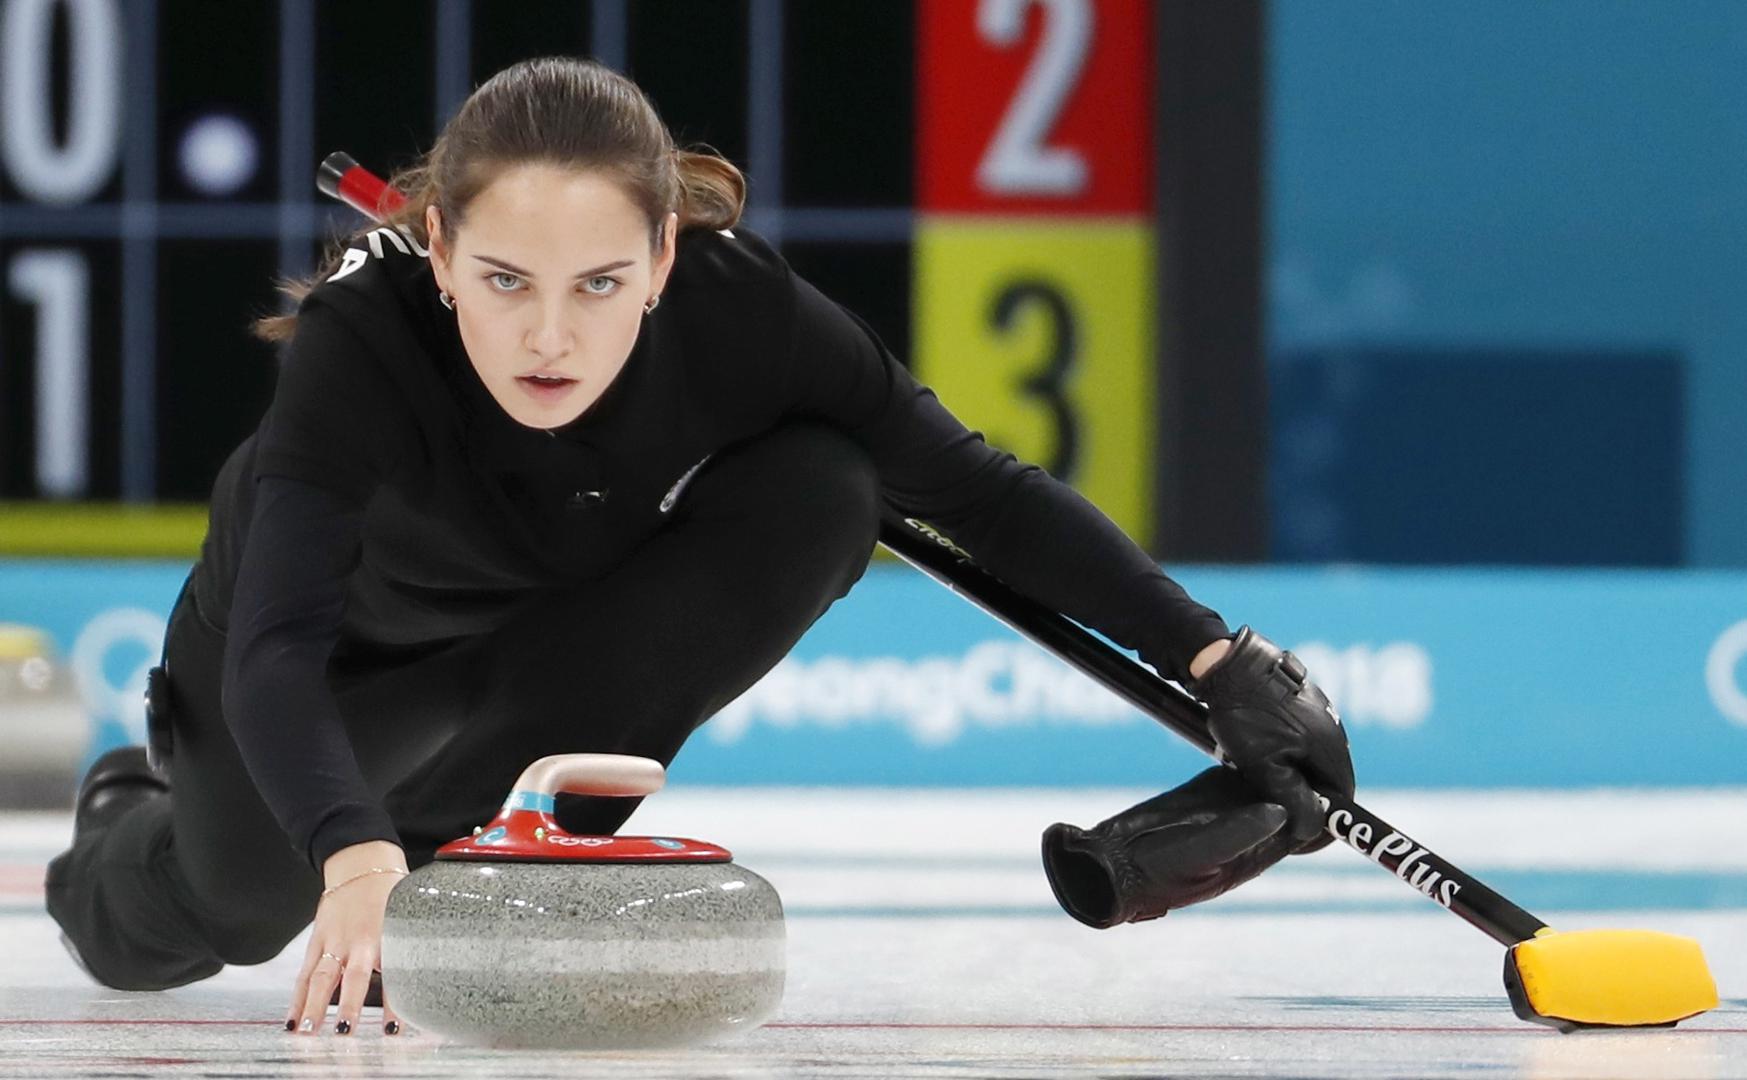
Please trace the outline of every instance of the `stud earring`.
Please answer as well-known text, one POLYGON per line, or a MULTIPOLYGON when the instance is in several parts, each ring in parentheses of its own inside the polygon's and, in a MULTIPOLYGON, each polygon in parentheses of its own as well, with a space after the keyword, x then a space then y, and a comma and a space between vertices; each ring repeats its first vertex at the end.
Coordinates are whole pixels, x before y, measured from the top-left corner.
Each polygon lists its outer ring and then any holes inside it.
POLYGON ((456 305, 452 297, 446 291, 439 289, 439 300, 447 309, 454 310, 456 305))
POLYGON ((659 303, 660 299, 659 293, 650 299, 644 306, 644 310, 646 315, 652 312, 659 303))

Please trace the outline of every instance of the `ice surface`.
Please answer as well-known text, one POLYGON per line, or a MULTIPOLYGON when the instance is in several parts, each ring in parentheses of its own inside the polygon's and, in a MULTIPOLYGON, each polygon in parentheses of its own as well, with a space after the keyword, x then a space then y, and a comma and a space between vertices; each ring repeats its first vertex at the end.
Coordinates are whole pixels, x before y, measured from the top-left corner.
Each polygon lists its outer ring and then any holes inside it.
POLYGON ((1500 948, 1349 850, 1293 859, 1217 902, 1150 923, 1095 932, 1057 910, 1037 862, 1038 832, 1055 819, 1087 825, 1149 793, 1120 790, 979 791, 672 789, 649 799, 623 831, 719 841, 780 889, 789 915, 788 986, 775 1023, 697 1051, 619 1055, 492 1051, 445 1043, 415 1031, 384 1038, 372 1008, 352 1036, 295 1036, 282 1030, 303 936, 272 961, 163 993, 123 993, 92 984, 68 959, 41 904, 42 864, 62 847, 71 827, 67 814, 0 814, 0 1073, 7 1075, 447 1076, 976 1077, 1747 1077, 1747 791, 1366 793, 1364 802, 1557 927, 1632 926, 1690 934, 1703 943, 1725 1001, 1720 1009, 1672 1030, 1563 1035, 1515 1020, 1500 985, 1500 948))

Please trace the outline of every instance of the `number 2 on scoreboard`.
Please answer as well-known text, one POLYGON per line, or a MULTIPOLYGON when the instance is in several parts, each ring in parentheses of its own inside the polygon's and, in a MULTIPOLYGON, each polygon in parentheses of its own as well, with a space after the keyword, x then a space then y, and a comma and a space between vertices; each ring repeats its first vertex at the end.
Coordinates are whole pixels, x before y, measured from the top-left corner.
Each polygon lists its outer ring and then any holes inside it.
POLYGON ((1000 48, 1010 48, 1021 42, 1027 9, 1035 2, 1043 4, 1045 17, 1041 41, 1010 104, 977 167, 977 185, 991 194, 1077 196, 1086 189, 1089 165, 1076 149, 1044 145, 1084 66, 1093 38, 1093 7, 1089 0, 981 0, 977 12, 977 30, 983 41, 1000 48))

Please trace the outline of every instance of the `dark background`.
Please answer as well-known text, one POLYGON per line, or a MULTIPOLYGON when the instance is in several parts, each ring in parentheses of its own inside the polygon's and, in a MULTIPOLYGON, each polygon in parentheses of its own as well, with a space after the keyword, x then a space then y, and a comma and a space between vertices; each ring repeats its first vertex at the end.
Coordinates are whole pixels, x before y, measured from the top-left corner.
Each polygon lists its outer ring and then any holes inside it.
MULTIPOLYGON (((1159 496, 1153 554, 1171 560, 1700 566, 1747 566, 1747 211, 1746 6, 1713 0, 1675 6, 1481 2, 1331 8, 1305 0, 1192 3, 1155 3, 1161 446, 1151 469, 1159 496)), ((101 186, 65 200, 26 193, 11 166, 0 174, 0 499, 203 501, 223 456, 255 426, 274 385, 274 349, 247 336, 249 320, 279 307, 273 278, 309 272, 328 238, 358 219, 317 196, 312 175, 322 153, 341 148, 382 174, 411 160, 470 88, 513 60, 548 53, 594 54, 623 68, 648 91, 682 143, 708 143, 749 175, 748 224, 771 236, 798 271, 864 317, 902 360, 910 348, 917 6, 895 0, 637 0, 621 3, 289 0, 242 4, 141 0, 110 5, 110 68, 79 70, 66 5, 49 4, 47 98, 6 104, 0 125, 48 113, 56 142, 68 139, 77 91, 119 83, 108 135, 116 163, 101 186), (21 256, 64 251, 82 268, 90 475, 68 491, 42 488, 36 425, 41 312, 17 277, 21 256), (255 166, 239 186, 218 194, 191 183, 178 159, 184 131, 210 116, 234 117, 254 138, 255 166)))

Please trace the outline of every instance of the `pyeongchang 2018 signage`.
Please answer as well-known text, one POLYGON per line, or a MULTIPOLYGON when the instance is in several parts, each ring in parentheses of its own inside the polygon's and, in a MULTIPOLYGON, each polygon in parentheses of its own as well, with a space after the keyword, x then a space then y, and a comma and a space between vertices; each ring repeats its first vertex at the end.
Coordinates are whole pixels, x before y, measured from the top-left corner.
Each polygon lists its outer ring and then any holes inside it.
MULTIPOLYGON (((1297 653, 1342 712, 1362 785, 1482 787, 1747 784, 1747 575, 1710 572, 1477 570, 1368 568, 1274 569, 1172 568, 1173 576, 1236 627, 1245 622, 1297 653)), ((1206 759, 1116 696, 909 567, 876 564, 856 588, 822 617, 785 660, 700 729, 672 766, 675 778, 699 782, 1017 785, 1099 784, 1148 786, 1188 775, 1206 759)))
MULTIPOLYGON (((1431 568, 1245 569, 1174 567, 1171 574, 1236 627, 1245 622, 1298 654, 1340 710, 1351 737, 1360 783, 1365 786, 1480 787, 1747 784, 1747 574, 1711 571, 1490 571, 1431 568)), ((910 567, 880 562, 803 636, 789 656, 697 730, 670 767, 674 783, 770 784, 1166 786, 1201 768, 1205 758, 1113 694, 910 567)), ((158 656, 165 619, 188 568, 180 563, 0 559, 0 620, 42 630, 77 677, 84 708, 77 737, 90 758, 114 745, 143 740, 143 672, 158 656)), ((64 750, 67 732, 41 732, 41 717, 6 729, 64 750)))
MULTIPOLYGON (((888 725, 903 733, 919 748, 941 748, 959 741, 973 730, 1020 731, 1041 726, 1088 729, 1147 722, 1144 715, 1077 670, 1026 641, 1016 638, 979 640, 957 655, 850 657, 830 653, 811 661, 789 658, 714 718, 708 730, 713 741, 726 744, 745 740, 759 723, 783 730, 810 724, 829 731, 860 725, 888 725)), ((1319 641, 1293 649, 1320 675, 1320 685, 1346 702, 1342 717, 1349 726, 1413 727, 1424 722, 1430 713, 1432 669, 1428 654, 1412 642, 1393 643, 1378 651, 1362 645, 1343 650, 1319 641)))

